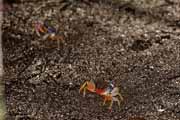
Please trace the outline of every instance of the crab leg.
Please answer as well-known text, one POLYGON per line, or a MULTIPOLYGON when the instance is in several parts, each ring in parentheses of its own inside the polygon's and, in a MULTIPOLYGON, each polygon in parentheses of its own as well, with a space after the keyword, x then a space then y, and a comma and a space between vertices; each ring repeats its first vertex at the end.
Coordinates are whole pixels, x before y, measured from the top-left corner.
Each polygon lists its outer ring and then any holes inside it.
POLYGON ((86 82, 80 87, 79 92, 79 94, 82 90, 83 88, 84 90, 87 85, 87 82, 86 82))
POLYGON ((124 100, 121 94, 119 92, 118 95, 120 98, 122 102, 124 100))
POLYGON ((112 106, 114 101, 112 100, 111 99, 109 108, 111 111, 112 106))
POLYGON ((103 102, 103 106, 104 106, 107 100, 107 98, 105 97, 103 102))
POLYGON ((86 86, 83 91, 83 97, 85 97, 86 93, 86 88, 87 90, 86 86))
POLYGON ((117 101, 118 103, 119 108, 120 106, 120 101, 117 97, 113 97, 112 100, 113 101, 117 101))
POLYGON ((123 101, 123 98, 119 91, 119 88, 115 87, 117 88, 114 88, 111 94, 113 95, 111 96, 119 96, 122 101, 123 101))

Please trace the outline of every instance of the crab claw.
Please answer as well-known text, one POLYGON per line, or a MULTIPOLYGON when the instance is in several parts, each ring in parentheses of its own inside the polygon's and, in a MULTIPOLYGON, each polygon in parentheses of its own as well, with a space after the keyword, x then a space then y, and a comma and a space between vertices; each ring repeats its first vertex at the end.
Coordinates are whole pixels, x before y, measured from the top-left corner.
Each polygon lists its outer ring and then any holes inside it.
POLYGON ((83 95, 85 98, 86 90, 87 90, 91 92, 95 92, 95 85, 93 81, 87 81, 80 87, 79 92, 80 93, 83 89, 83 95))

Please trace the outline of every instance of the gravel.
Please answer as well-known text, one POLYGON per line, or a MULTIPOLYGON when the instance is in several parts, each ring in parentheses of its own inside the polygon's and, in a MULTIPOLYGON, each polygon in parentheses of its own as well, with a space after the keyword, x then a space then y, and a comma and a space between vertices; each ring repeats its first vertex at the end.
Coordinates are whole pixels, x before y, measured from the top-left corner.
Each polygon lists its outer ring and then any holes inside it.
POLYGON ((136 5, 132 2, 104 0, 97 1, 95 0, 66 0, 49 0, 45 1, 39 0, 21 1, 13 3, 10 10, 4 12, 4 18, 2 28, 2 42, 4 69, 5 73, 4 77, 5 83, 5 93, 7 112, 6 119, 11 120, 100 120, 180 120, 180 101, 179 88, 180 81, 180 51, 179 22, 180 2, 172 3, 167 1, 161 0, 157 4, 153 3, 149 6, 136 5), (119 109, 116 103, 115 103, 111 112, 108 111, 108 106, 102 106, 102 98, 89 92, 86 97, 78 93, 80 85, 87 80, 94 80, 98 87, 102 87, 105 80, 112 79, 121 90, 124 99, 119 109), (37 20, 43 21, 47 20, 51 21, 55 28, 59 30, 57 34, 64 36, 64 41, 57 46, 57 41, 43 40, 43 37, 38 37, 35 33, 32 23, 37 20))

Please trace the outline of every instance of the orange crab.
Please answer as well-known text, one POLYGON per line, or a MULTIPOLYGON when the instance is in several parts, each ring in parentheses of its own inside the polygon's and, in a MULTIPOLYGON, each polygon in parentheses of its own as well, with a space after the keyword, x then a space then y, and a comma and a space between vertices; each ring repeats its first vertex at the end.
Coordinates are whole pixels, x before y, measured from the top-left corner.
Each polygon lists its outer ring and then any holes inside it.
POLYGON ((119 91, 119 88, 118 87, 114 87, 114 85, 110 83, 108 87, 104 89, 100 89, 96 88, 96 86, 94 82, 92 81, 87 81, 80 87, 79 92, 80 94, 82 90, 83 92, 83 96, 85 97, 87 89, 90 93, 91 92, 95 93, 103 97, 104 98, 103 105, 105 105, 107 101, 110 101, 110 104, 109 109, 111 109, 114 102, 116 101, 118 104, 119 107, 120 105, 120 101, 123 101, 123 98, 119 91))
POLYGON ((35 29, 36 34, 40 37, 42 35, 43 35, 43 39, 55 40, 59 41, 58 40, 62 41, 65 39, 61 36, 56 34, 56 29, 53 27, 49 26, 46 22, 44 23, 41 21, 37 21, 33 23, 33 25, 35 29))

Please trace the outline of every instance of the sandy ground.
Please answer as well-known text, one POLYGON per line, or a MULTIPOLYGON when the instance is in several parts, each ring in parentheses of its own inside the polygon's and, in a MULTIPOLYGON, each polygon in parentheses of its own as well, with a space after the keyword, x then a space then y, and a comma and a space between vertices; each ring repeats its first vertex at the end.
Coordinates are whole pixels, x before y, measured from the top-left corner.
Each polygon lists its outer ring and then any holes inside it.
POLYGON ((136 117, 132 120, 180 120, 180 25, 180 4, 178 0, 170 1, 159 0, 159 3, 138 3, 116 0, 59 0, 43 1, 45 0, 34 0, 30 1, 26 1, 13 4, 11 10, 4 12, 4 22, 2 27, 3 33, 3 49, 5 92, 7 111, 7 120, 127 120, 136 117), (111 112, 106 108, 109 106, 102 106, 102 98, 89 92, 85 98, 78 92, 80 85, 87 80, 94 80, 99 87, 104 86, 105 81, 110 79, 113 80, 120 89, 124 99, 119 109, 116 103, 115 103, 111 112), (58 31, 58 35, 64 36, 64 41, 58 45, 56 41, 44 40, 35 34, 32 23, 38 20, 49 20, 58 31))

